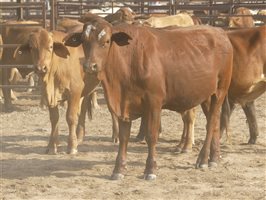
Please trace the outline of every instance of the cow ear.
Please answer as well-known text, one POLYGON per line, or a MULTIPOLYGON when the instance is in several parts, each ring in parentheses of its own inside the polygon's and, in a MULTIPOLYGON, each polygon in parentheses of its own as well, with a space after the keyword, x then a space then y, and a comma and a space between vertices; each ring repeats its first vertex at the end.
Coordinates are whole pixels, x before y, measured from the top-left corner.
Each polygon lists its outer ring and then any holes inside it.
POLYGON ((67 35, 63 40, 64 44, 67 46, 74 47, 78 47, 82 42, 82 32, 78 33, 72 33, 67 35))
POLYGON ((63 58, 67 58, 70 54, 68 50, 65 45, 59 42, 54 42, 53 44, 53 48, 56 55, 63 58))
POLYGON ((123 32, 120 32, 112 34, 111 41, 114 41, 117 45, 122 46, 128 45, 129 44, 129 40, 132 40, 132 38, 127 34, 123 32))
POLYGON ((30 49, 29 44, 25 44, 18 46, 14 52, 13 57, 15 60, 18 56, 22 56, 30 51, 30 49))

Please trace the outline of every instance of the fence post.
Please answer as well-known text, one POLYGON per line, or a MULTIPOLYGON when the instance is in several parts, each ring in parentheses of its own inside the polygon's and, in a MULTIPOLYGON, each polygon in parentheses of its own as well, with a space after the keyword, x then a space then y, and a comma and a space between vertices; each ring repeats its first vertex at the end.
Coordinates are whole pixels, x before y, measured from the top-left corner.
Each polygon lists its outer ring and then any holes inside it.
MULTIPOLYGON (((18 20, 23 20, 23 8, 21 7, 17 9, 17 14, 18 20)), ((22 3, 22 0, 17 0, 17 3, 22 3)))
POLYGON ((50 14, 50 27, 51 31, 55 30, 55 10, 56 0, 50 0, 51 7, 50 14))

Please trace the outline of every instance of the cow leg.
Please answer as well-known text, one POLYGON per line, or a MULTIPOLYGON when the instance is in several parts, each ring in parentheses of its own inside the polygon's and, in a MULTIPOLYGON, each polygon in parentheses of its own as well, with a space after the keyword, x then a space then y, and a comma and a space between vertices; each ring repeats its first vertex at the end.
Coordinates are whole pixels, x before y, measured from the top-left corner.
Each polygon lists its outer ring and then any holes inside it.
MULTIPOLYGON (((144 139, 145 139, 145 131, 144 126, 145 128, 144 121, 141 117, 141 123, 138 135, 136 136, 137 142, 144 143, 146 143, 144 139)), ((161 134, 162 132, 162 126, 161 121, 160 119, 160 123, 159 132, 157 133, 161 134)))
POLYGON ((78 152, 77 148, 78 144, 77 140, 76 129, 78 121, 78 112, 80 100, 80 94, 76 93, 73 93, 73 95, 71 95, 69 99, 67 111, 66 116, 66 120, 68 124, 69 130, 68 144, 67 153, 70 154, 75 154, 78 152))
POLYGON ((145 129, 144 121, 141 117, 141 122, 138 135, 136 137, 137 142, 144 143, 145 135, 145 131, 144 127, 145 129))
POLYGON ((118 121, 119 127, 119 149, 118 154, 116 160, 115 169, 114 167, 113 173, 111 177, 112 180, 116 180, 123 179, 124 175, 126 171, 126 159, 127 147, 129 139, 131 126, 132 122, 130 121, 124 121, 119 119, 118 121))
POLYGON ((80 113, 78 119, 78 123, 76 132, 77 136, 78 143, 82 143, 85 135, 85 126, 86 114, 89 104, 88 106, 90 99, 90 98, 86 96, 84 96, 82 100, 80 111, 80 113))
POLYGON ((216 95, 212 95, 211 99, 211 103, 209 112, 207 116, 207 132, 204 144, 200 152, 196 163, 196 167, 199 168, 204 168, 208 167, 208 158, 210 154, 210 166, 215 166, 215 165, 218 160, 220 151, 219 138, 219 129, 218 129, 220 122, 219 124, 220 116, 220 109, 225 95, 221 95, 225 92, 222 93, 222 91, 218 91, 217 97, 216 95))
MULTIPOLYGON (((3 95, 4 99, 4 111, 7 112, 11 112, 13 109, 11 99, 11 89, 9 88, 2 88, 3 95)), ((11 70, 12 69, 2 69, 2 79, 3 85, 8 85, 10 84, 8 78, 9 76, 10 78, 11 70)))
POLYGON ((111 112, 112 122, 112 141, 115 143, 117 143, 119 138, 119 127, 118 118, 112 113, 111 112))
POLYGON ((249 126, 250 138, 248 142, 248 144, 255 144, 256 142, 257 137, 259 134, 257 122, 256 118, 255 109, 254 101, 250 102, 249 102, 242 106, 243 109, 246 116, 247 120, 249 126))
POLYGON ((97 92, 95 91, 91 94, 92 96, 92 104, 94 109, 99 109, 100 107, 97 100, 97 92))
POLYGON ((58 136, 58 128, 59 116, 59 112, 58 107, 52 107, 54 108, 49 107, 49 113, 51 125, 51 133, 48 146, 47 147, 46 153, 49 154, 57 154, 58 136))
POLYGON ((182 137, 180 142, 178 146, 178 147, 182 153, 187 153, 192 151, 192 145, 194 142, 194 133, 195 115, 195 108, 194 108, 182 113, 182 118, 184 126, 182 137))
POLYGON ((147 180, 152 180, 156 179, 155 171, 156 171, 157 166, 155 156, 156 158, 156 144, 158 139, 158 135, 160 124, 160 120, 161 110, 155 110, 151 111, 144 116, 143 120, 145 120, 145 137, 148 147, 148 156, 146 162, 146 167, 144 173, 144 179, 147 180))

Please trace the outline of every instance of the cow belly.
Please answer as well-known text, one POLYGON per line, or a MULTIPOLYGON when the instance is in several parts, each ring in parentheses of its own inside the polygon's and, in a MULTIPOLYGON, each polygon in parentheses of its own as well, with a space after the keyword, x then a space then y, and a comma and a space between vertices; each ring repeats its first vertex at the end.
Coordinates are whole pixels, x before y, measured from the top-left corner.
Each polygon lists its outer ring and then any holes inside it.
POLYGON ((262 75, 261 79, 254 81, 253 84, 244 90, 240 90, 238 87, 238 90, 235 90, 235 93, 232 91, 229 92, 229 97, 234 101, 239 104, 244 105, 248 102, 254 101, 257 98, 261 95, 266 91, 266 79, 263 74, 263 77, 262 75), (240 92, 242 93, 239 93, 240 92))

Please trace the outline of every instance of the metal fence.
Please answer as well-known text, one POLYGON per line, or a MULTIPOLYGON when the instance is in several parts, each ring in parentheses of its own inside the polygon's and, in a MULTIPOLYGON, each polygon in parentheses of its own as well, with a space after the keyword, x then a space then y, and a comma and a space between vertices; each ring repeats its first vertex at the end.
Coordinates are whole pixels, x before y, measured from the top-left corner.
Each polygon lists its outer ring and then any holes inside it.
MULTIPOLYGON (((48 28, 47 24, 49 24, 49 30, 55 30, 57 21, 58 19, 66 17, 71 18, 78 18, 89 10, 94 9, 100 9, 98 14, 102 14, 100 10, 110 9, 113 13, 116 7, 126 6, 131 8, 135 13, 144 15, 155 14, 162 14, 171 15, 176 14, 177 11, 184 11, 193 12, 195 16, 200 18, 202 21, 211 25, 215 25, 215 21, 221 12, 226 17, 234 16, 234 10, 239 7, 244 7, 257 10, 266 9, 266 1, 258 0, 245 1, 241 0, 164 0, 160 1, 142 0, 137 0, 133 1, 127 0, 112 0, 108 1, 98 0, 1 0, 0 7, 1 18, 0 19, 0 29, 7 25, 2 21, 13 19, 38 20, 43 28, 48 28)), ((2 44, 0 48, 13 48, 19 44, 2 44)), ((0 68, 9 68, 14 67, 14 65, 0 65, 0 68)), ((255 16, 252 18, 263 20, 266 16, 255 16)), ((11 87, 6 85, 0 85, 0 87, 11 87)), ((18 65, 15 67, 26 67, 21 65, 18 65)), ((22 26, 29 26, 29 24, 25 25, 19 25, 22 26)), ((26 66, 31 67, 33 66, 26 66)))

